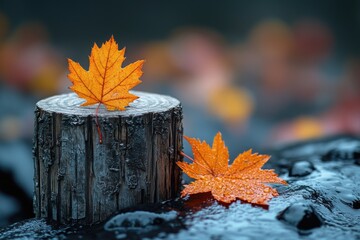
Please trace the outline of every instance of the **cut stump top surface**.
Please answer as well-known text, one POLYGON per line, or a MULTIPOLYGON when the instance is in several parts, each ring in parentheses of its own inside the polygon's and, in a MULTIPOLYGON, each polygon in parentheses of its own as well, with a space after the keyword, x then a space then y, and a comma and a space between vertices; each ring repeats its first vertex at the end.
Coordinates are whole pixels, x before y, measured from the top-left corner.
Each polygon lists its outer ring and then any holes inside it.
MULTIPOLYGON (((108 111, 102 104, 99 109, 98 116, 108 117, 115 116, 132 116, 141 115, 145 113, 154 112, 163 112, 180 105, 179 100, 169 96, 157 94, 143 92, 137 91, 129 91, 139 97, 133 102, 129 104, 125 111, 108 111)), ((95 115, 96 109, 99 104, 95 104, 90 106, 82 106, 80 105, 86 101, 84 99, 80 98, 74 93, 70 93, 66 94, 58 95, 41 100, 37 103, 37 107, 49 112, 53 112, 72 115, 77 115, 84 116, 95 115)))

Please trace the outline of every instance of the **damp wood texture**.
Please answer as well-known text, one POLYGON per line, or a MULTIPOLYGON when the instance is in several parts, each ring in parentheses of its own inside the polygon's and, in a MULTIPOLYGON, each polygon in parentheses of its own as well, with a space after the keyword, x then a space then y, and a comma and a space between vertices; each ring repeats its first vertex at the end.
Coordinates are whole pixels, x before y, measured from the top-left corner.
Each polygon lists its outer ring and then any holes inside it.
POLYGON ((177 196, 179 190, 181 178, 180 170, 175 163, 182 160, 180 153, 182 149, 182 109, 179 101, 168 96, 133 91, 139 98, 129 105, 126 111, 107 111, 104 106, 100 107, 96 120, 96 109, 97 105, 84 107, 79 106, 85 101, 77 97, 75 93, 55 96, 39 101, 36 106, 35 115, 34 154, 35 176, 34 210, 37 217, 43 217, 61 223, 75 222, 89 224, 103 221, 118 210, 144 203, 151 203, 163 201, 177 196), (102 135, 102 143, 100 143, 97 121, 102 135))

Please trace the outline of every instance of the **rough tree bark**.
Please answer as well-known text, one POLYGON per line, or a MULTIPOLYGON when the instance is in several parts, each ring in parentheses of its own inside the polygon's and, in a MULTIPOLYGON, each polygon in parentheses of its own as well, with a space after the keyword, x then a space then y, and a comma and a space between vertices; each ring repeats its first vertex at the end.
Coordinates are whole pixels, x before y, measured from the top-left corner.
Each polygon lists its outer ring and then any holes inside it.
POLYGON ((44 217, 62 223, 76 222, 89 224, 103 221, 117 210, 142 203, 149 203, 162 201, 177 196, 181 179, 180 171, 174 162, 182 160, 180 153, 182 146, 182 109, 179 101, 168 96, 139 92, 134 92, 139 98, 128 107, 126 111, 107 111, 102 105, 98 114, 98 120, 104 143, 99 144, 99 136, 96 123, 95 110, 97 106, 81 107, 82 99, 78 98, 76 94, 67 94, 55 96, 42 100, 37 103, 35 112, 36 116, 34 142, 35 182, 34 205, 35 217, 44 217))

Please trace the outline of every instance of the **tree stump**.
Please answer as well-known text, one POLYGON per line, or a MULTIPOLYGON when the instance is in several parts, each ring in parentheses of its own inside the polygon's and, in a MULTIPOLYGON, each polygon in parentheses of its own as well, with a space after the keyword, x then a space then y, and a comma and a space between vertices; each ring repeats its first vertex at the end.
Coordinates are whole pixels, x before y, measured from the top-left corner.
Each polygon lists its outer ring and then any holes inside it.
POLYGON ((65 94, 52 97, 42 100, 37 103, 35 112, 36 116, 34 142, 35 183, 34 206, 36 217, 43 217, 61 223, 75 222, 89 224, 103 221, 118 210, 143 203, 151 203, 166 200, 177 196, 181 180, 180 170, 175 163, 183 159, 180 154, 182 147, 182 109, 179 101, 168 96, 133 91, 140 98, 130 104, 126 111, 107 111, 102 105, 97 115, 103 143, 100 143, 95 114, 97 105, 85 107, 79 106, 85 101, 74 94, 65 94))

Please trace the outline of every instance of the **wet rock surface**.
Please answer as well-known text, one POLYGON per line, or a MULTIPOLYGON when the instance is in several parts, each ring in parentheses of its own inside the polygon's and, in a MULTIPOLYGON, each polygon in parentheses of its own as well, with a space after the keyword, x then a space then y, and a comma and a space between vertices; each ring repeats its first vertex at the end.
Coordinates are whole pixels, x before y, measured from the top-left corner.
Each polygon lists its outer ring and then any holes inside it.
POLYGON ((306 176, 310 174, 315 170, 314 166, 311 162, 307 161, 299 161, 293 163, 289 170, 289 176, 294 177, 301 177, 306 176))
POLYGON ((265 167, 275 169, 277 173, 290 184, 286 186, 277 186, 280 196, 271 200, 267 209, 238 201, 228 205, 224 205, 214 201, 210 194, 201 194, 183 199, 176 199, 159 204, 147 205, 125 209, 105 222, 91 226, 58 226, 48 223, 42 219, 32 219, 17 223, 0 230, 0 239, 127 239, 258 239, 262 237, 269 239, 360 239, 360 170, 359 159, 360 139, 352 137, 340 137, 298 144, 265 152, 273 156, 265 167))
POLYGON ((302 203, 294 203, 288 207, 277 216, 278 219, 284 221, 284 222, 294 226, 298 229, 301 230, 307 230, 319 227, 323 224, 321 219, 317 214, 313 207, 310 205, 302 203))

